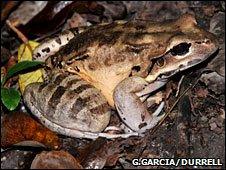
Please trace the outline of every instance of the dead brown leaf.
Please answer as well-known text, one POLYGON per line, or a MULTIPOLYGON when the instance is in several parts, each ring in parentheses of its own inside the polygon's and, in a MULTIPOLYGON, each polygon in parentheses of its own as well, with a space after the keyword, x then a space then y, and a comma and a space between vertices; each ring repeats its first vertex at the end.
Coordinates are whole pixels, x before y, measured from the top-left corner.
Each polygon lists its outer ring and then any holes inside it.
POLYGON ((197 97, 206 98, 207 97, 209 93, 207 89, 199 88, 198 88, 196 92, 197 97))
POLYGON ((5 148, 23 141, 35 141, 39 142, 52 149, 58 149, 60 146, 60 142, 58 136, 54 133, 45 127, 43 126, 33 119, 28 115, 22 112, 15 112, 9 114, 4 117, 2 125, 1 138, 1 145, 4 149, 5 148))

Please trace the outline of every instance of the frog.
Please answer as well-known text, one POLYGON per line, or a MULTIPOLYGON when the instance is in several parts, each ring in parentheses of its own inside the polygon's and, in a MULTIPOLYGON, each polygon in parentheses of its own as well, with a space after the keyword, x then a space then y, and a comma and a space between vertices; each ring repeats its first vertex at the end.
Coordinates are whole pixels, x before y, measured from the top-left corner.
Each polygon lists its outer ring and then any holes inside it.
POLYGON ((177 19, 161 22, 150 22, 137 20, 125 22, 116 22, 91 26, 79 32, 77 29, 68 30, 40 44, 34 52, 33 56, 34 60, 41 61, 45 61, 48 72, 47 79, 42 83, 33 83, 28 85, 23 94, 24 101, 26 105, 39 120, 43 124, 53 131, 60 134, 73 137, 95 139, 99 137, 112 138, 127 138, 131 136, 142 136, 144 133, 153 128, 162 120, 166 113, 160 114, 164 107, 164 94, 156 95, 159 89, 165 86, 174 75, 178 74, 201 63, 206 60, 218 50, 218 42, 213 34, 199 27, 194 16, 190 14, 184 14, 177 19), (109 126, 112 109, 116 110, 122 122, 120 127, 109 126), (158 107, 152 114, 148 110, 148 104, 155 103, 158 99, 158 107), (112 133, 112 131, 117 131, 121 132, 122 129, 123 133, 112 133))

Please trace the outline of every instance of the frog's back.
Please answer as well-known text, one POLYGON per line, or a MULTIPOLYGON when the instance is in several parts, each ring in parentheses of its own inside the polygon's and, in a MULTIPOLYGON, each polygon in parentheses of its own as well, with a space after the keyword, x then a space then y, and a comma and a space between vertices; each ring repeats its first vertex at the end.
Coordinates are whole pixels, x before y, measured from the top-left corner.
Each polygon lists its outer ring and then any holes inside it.
POLYGON ((113 104, 112 93, 117 84, 127 77, 132 73, 134 68, 138 68, 138 75, 147 76, 148 70, 151 64, 152 58, 158 57, 164 54, 167 49, 171 39, 175 36, 186 35, 183 31, 194 25, 191 17, 187 16, 173 22, 157 23, 151 23, 136 21, 124 23, 120 23, 114 22, 110 24, 100 25, 91 27, 76 36, 65 46, 61 50, 51 57, 53 62, 55 57, 56 59, 65 62, 68 68, 96 87, 101 90, 112 106, 113 104), (188 19, 188 24, 183 24, 182 20, 188 19))

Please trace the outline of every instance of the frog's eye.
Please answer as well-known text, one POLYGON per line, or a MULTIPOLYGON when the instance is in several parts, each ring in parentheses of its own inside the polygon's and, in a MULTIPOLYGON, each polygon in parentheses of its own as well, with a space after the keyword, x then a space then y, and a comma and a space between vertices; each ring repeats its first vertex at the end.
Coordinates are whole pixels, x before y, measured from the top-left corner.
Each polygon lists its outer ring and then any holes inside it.
POLYGON ((173 56, 180 55, 178 56, 183 55, 189 52, 189 49, 191 45, 191 43, 181 43, 173 47, 170 51, 170 52, 173 56))
POLYGON ((166 62, 164 58, 160 58, 156 61, 156 65, 160 67, 161 67, 165 66, 166 62))

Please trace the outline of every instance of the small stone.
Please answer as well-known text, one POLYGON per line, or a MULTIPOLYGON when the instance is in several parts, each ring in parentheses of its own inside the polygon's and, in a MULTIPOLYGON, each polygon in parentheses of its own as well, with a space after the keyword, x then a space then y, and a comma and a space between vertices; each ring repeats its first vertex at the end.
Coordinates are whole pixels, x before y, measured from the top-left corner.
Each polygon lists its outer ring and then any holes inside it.
POLYGON ((31 151, 26 151, 28 153, 25 156, 24 153, 25 151, 22 150, 19 151, 11 149, 8 149, 2 153, 1 154, 1 169, 15 169, 17 166, 17 169, 28 169, 30 166, 32 161, 31 158, 33 158, 35 156, 35 152, 31 151), (5 161, 2 161, 3 160, 5 161))
POLYGON ((19 165, 21 166, 25 163, 23 161, 18 163, 20 164, 19 165))
POLYGON ((224 109, 220 109, 222 113, 221 115, 220 113, 221 118, 224 119, 225 119, 225 110, 224 109))
POLYGON ((65 151, 54 151, 46 152, 48 151, 44 151, 37 155, 36 156, 31 165, 31 169, 81 169, 83 168, 80 164, 77 159, 67 152, 65 151))
POLYGON ((224 77, 220 75, 216 72, 211 72, 213 73, 203 74, 202 75, 200 79, 200 81, 204 82, 207 87, 216 94, 223 94, 225 90, 225 77, 224 77))
POLYGON ((1 162, 6 160, 6 157, 5 156, 1 158, 1 162))
POLYGON ((217 128, 217 124, 214 122, 212 123, 210 123, 210 129, 213 130, 217 128))
POLYGON ((202 122, 207 122, 208 120, 209 119, 205 116, 202 116, 201 119, 202 122))

